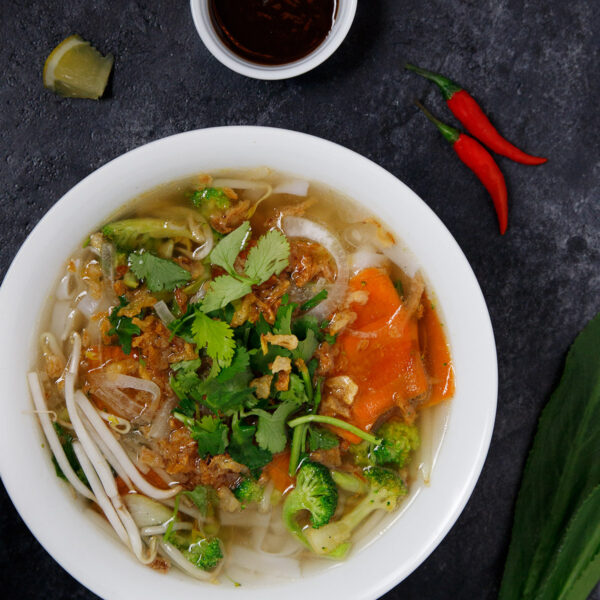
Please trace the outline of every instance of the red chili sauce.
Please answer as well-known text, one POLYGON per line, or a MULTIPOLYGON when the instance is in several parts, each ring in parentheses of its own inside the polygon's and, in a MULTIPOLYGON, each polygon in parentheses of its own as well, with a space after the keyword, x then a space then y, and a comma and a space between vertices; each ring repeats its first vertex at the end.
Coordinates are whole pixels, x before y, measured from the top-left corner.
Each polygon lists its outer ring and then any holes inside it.
POLYGON ((217 33, 228 48, 241 57, 256 63, 268 65, 280 65, 298 60, 308 55, 324 41, 331 29, 336 15, 338 0, 210 0, 210 7, 213 24, 217 33))

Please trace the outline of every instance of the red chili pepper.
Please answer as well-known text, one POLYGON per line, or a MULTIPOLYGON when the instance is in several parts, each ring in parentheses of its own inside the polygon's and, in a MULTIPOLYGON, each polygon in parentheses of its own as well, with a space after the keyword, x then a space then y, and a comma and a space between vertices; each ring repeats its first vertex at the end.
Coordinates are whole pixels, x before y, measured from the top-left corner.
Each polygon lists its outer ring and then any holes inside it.
POLYGON ((417 106, 422 110, 429 120, 434 123, 447 141, 451 143, 460 160, 471 169, 485 187, 492 198, 499 224, 501 234, 505 233, 507 226, 508 214, 507 191, 504 177, 498 166, 489 152, 476 140, 452 127, 443 123, 432 115, 420 102, 416 102, 417 106))
POLYGON ((406 68, 436 83, 440 88, 449 108, 459 121, 464 125, 467 130, 496 153, 505 156, 518 163, 529 165, 538 165, 548 162, 546 158, 533 156, 525 153, 501 136, 472 96, 465 90, 449 79, 441 75, 409 64, 405 64, 406 68))

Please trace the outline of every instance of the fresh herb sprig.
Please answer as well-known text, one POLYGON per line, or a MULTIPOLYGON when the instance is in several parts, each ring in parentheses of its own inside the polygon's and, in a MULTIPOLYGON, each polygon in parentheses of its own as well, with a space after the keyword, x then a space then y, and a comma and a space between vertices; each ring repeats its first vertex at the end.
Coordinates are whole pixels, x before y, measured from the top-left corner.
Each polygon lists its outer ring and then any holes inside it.
POLYGON ((260 285, 274 275, 278 275, 288 265, 290 249, 288 241, 283 234, 275 230, 271 230, 259 238, 257 244, 251 248, 246 259, 242 273, 238 272, 234 265, 238 255, 245 247, 250 237, 250 224, 247 220, 235 230, 223 238, 215 247, 210 255, 211 263, 224 269, 227 274, 218 277, 212 281, 201 306, 203 312, 208 313, 223 308, 229 303, 250 293, 253 285, 260 285))

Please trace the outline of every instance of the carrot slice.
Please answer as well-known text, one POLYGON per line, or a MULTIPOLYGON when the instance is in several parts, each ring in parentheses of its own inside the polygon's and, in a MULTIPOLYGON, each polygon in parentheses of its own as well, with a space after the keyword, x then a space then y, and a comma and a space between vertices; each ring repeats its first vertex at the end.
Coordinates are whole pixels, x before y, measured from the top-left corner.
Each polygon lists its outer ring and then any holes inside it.
POLYGON ((286 450, 274 455, 272 461, 264 467, 267 475, 273 482, 275 488, 283 494, 284 493, 295 485, 295 479, 289 475, 289 469, 290 451, 286 450))
POLYGON ((433 405, 450 398, 454 395, 455 389, 454 367, 444 331, 437 312, 425 294, 423 298, 423 315, 419 322, 419 336, 423 351, 424 361, 432 383, 431 392, 426 406, 433 405))
MULTIPOLYGON (((351 329, 340 334, 337 341, 341 349, 335 373, 349 375, 359 388, 351 410, 349 422, 368 431, 382 415, 394 407, 409 399, 427 392, 428 382, 420 351, 418 326, 415 318, 406 318, 402 310, 402 303, 390 278, 378 269, 370 268, 362 271, 349 282, 352 291, 365 290, 368 294, 368 301, 362 305, 355 303, 350 307, 358 316, 351 329)), ((348 432, 337 430, 337 434, 352 443, 357 443, 359 438, 348 432)))

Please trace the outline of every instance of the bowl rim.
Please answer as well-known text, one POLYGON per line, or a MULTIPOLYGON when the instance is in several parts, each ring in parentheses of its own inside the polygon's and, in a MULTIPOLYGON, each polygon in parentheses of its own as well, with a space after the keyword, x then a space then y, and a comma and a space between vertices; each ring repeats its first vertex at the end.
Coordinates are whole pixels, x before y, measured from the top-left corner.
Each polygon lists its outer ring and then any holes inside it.
POLYGON ((202 41, 211 54, 220 62, 233 71, 251 78, 263 80, 281 80, 295 77, 314 69, 326 60, 334 53, 344 40, 353 22, 357 6, 357 0, 338 0, 338 12, 331 30, 323 42, 305 57, 292 62, 280 65, 262 65, 243 58, 236 54, 225 45, 215 31, 209 12, 208 5, 209 0, 190 0, 190 7, 194 24, 202 41))
MULTIPOLYGON (((222 587, 213 591, 215 598, 238 598, 241 590, 245 598, 278 599, 283 590, 296 599, 309 592, 320 598, 318 590, 333 583, 347 590, 355 599, 375 599, 405 578, 427 558, 454 524, 471 495, 484 464, 492 437, 497 398, 497 362, 493 331, 484 298, 470 265, 453 237, 432 210, 413 192, 392 174, 365 157, 333 142, 303 133, 283 129, 248 126, 234 126, 194 130, 160 139, 127 152, 94 171, 68 191, 44 216, 28 236, 13 261, 0 288, 0 316, 8 340, 21 329, 14 315, 27 307, 15 306, 16 299, 22 299, 35 260, 38 275, 49 289, 49 281, 56 283, 60 269, 44 269, 36 242, 55 238, 54 226, 68 220, 87 223, 88 230, 100 223, 91 219, 92 213, 107 219, 111 211, 90 201, 82 211, 80 201, 95 193, 109 195, 119 189, 126 197, 111 201, 115 208, 132 198, 131 187, 138 179, 161 177, 160 168, 169 168, 169 160, 188 160, 186 150, 208 148, 214 156, 215 144, 220 143, 236 156, 244 156, 248 165, 228 165, 232 168, 265 165, 267 161, 255 156, 272 156, 274 161, 299 161, 309 171, 325 169, 327 165, 316 164, 319 160, 335 166, 332 179, 368 177, 394 191, 404 213, 417 220, 427 234, 432 234, 440 251, 438 272, 442 273, 451 260, 457 261, 452 281, 465 289, 464 297, 438 295, 448 321, 449 337, 454 355, 456 336, 448 310, 449 302, 464 302, 473 344, 471 360, 484 371, 457 372, 457 384, 474 391, 476 384, 483 390, 472 405, 453 399, 452 416, 440 455, 434 483, 409 508, 409 512, 359 553, 369 562, 369 571, 378 574, 376 581, 357 578, 363 569, 353 568, 354 556, 334 568, 293 582, 234 591, 235 597, 222 587), (443 498, 442 517, 418 524, 421 529, 411 532, 418 537, 423 529, 427 530, 426 539, 400 564, 394 564, 394 553, 400 553, 391 530, 414 530, 418 523, 409 521, 411 511, 435 507, 436 498, 449 490, 453 493, 443 498), (468 459, 456 466, 449 457, 451 451, 468 459), (457 432, 458 423, 471 426, 466 430, 457 432), (460 485, 450 476, 459 471, 460 485), (280 159, 282 148, 290 156, 280 159)), ((0 420, 0 472, 8 493, 25 523, 40 543, 63 568, 96 594, 111 599, 131 597, 134 563, 124 559, 128 554, 112 537, 102 536, 86 515, 77 512, 66 488, 51 469, 46 450, 32 447, 32 453, 22 453, 19 464, 14 463, 14 449, 22 434, 39 436, 39 428, 32 418, 8 404, 10 418, 0 420), (69 523, 48 521, 31 495, 40 483, 54 510, 67 508, 69 523), (43 454, 47 463, 34 483, 28 481, 29 474, 19 466, 24 461, 38 466, 43 454), (92 559, 100 551, 104 562, 111 565, 111 577, 102 577, 92 559), (81 538, 82 527, 93 533, 94 547, 90 548, 81 538)), ((5 343, 0 346, 0 370, 3 375, 5 398, 21 394, 25 388, 24 375, 9 365, 21 358, 30 367, 32 340, 39 328, 36 324, 27 343, 22 342, 17 349, 5 343)), ((166 578, 144 568, 144 577, 150 585, 147 594, 148 599, 161 597, 164 580, 171 578, 168 589, 197 590, 197 582, 190 583, 171 574, 166 578)), ((341 187, 323 179, 319 182, 344 192, 341 187)), ((406 238, 414 235, 407 229, 401 240, 413 247, 406 238)), ((140 187, 140 193, 155 186, 150 183, 140 187)), ((396 218, 387 206, 389 224, 396 218)), ((30 300, 42 307, 46 298, 30 300)), ((432 275, 431 266, 424 268, 427 277, 432 275)), ((383 208, 373 213, 383 219, 383 208)), ((291 171, 271 164, 276 170, 291 171)), ((356 201, 364 206, 365 202, 357 196, 356 201)), ((169 180, 176 180, 184 175, 175 175, 169 180)), ((433 281, 436 295, 440 287, 433 281)), ((202 166, 191 172, 202 172, 202 166)), ((214 157, 199 164, 208 164, 214 157)), ((68 251, 61 255, 65 261, 68 251)))

